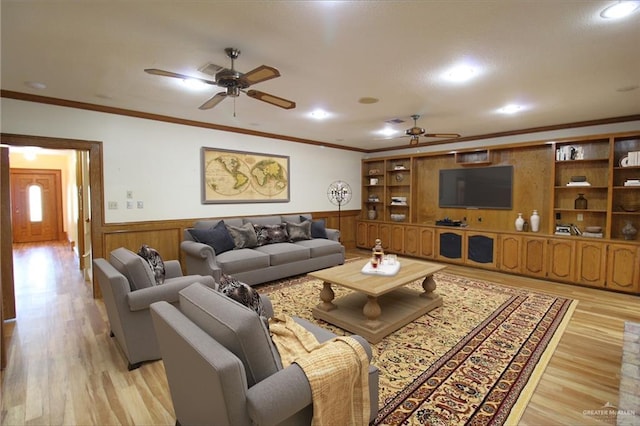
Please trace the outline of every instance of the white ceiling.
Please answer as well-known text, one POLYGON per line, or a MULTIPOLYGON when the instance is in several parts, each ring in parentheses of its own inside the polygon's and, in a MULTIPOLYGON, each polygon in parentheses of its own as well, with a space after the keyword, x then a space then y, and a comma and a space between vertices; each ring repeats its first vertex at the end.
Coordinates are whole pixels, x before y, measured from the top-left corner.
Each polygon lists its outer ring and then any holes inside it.
POLYGON ((99 1, 1 1, 1 89, 144 112, 365 149, 408 145, 408 138, 387 139, 377 134, 389 119, 399 118, 406 121, 393 127, 400 132, 412 126, 411 114, 421 114, 418 124, 429 132, 454 132, 466 137, 591 120, 640 114, 640 11, 620 21, 605 21, 599 17, 600 10, 612 1, 563 0, 559 1, 271 1, 99 1), (224 47, 236 47, 242 51, 235 68, 244 73, 264 63, 280 69, 281 77, 251 86, 256 89, 296 101, 296 109, 284 110, 242 95, 234 102, 228 98, 212 110, 201 111, 197 107, 221 89, 213 86, 200 93, 180 87, 179 80, 145 74, 144 68, 157 68, 207 78, 197 69, 209 62, 229 67, 224 47), (476 78, 464 84, 450 84, 440 77, 447 68, 466 61, 478 67, 476 78), (523 104, 521 114, 501 115, 495 110, 510 103, 523 104), (332 115, 321 122, 308 117, 318 107, 326 110, 332 115), (379 98, 378 104, 362 104, 357 101, 363 97, 379 98), (45 83, 46 89, 30 88, 25 82, 45 83))

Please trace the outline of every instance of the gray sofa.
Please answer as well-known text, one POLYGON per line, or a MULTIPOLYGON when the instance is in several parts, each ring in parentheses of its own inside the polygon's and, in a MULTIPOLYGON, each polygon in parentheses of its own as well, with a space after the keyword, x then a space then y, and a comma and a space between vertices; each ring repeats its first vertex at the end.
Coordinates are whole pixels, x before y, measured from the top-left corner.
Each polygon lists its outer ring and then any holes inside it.
POLYGON ((256 216, 202 220, 195 223, 194 227, 185 229, 181 249, 184 255, 187 274, 210 275, 219 283, 222 274, 229 275, 249 285, 254 285, 274 280, 343 264, 345 257, 345 248, 339 241, 339 230, 324 227, 324 221, 314 221, 310 214, 297 215, 287 215, 256 216), (282 229, 286 229, 288 237, 282 238, 282 229), (275 229, 276 235, 268 234, 275 229))
MULTIPOLYGON (((154 303, 151 308, 155 330, 161 351, 176 417, 176 424, 256 425, 309 425, 313 413, 311 388, 303 370, 296 363, 283 368, 278 352, 265 325, 255 311, 216 291, 196 283, 181 291, 179 304, 175 306, 165 302, 154 303)), ((375 420, 378 410, 379 369, 370 364, 368 369, 370 408, 369 421, 375 420)), ((332 333, 302 319, 293 319, 315 335, 319 342, 323 342, 335 337, 332 333)), ((268 297, 261 295, 266 316, 271 316, 273 311, 268 297)), ((353 336, 363 347, 371 360, 370 344, 360 336, 353 336)))

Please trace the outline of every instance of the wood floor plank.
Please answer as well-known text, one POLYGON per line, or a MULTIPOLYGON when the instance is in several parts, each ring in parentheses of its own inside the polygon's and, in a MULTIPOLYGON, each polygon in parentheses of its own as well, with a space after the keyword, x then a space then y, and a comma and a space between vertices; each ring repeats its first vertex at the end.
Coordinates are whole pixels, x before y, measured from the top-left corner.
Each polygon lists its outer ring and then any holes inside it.
MULTIPOLYGON (((93 299, 72 252, 66 244, 18 244, 14 248, 18 320, 6 323, 8 366, 1 374, 2 386, 0 420, 2 425, 113 425, 122 424, 173 425, 175 418, 162 361, 147 363, 137 370, 129 372, 123 355, 110 335, 103 301, 93 299)), ((623 325, 625 321, 640 322, 640 297, 454 265, 448 265, 447 272, 521 288, 553 294, 579 300, 578 306, 520 421, 520 425, 600 425, 615 424, 615 419, 588 414, 608 404, 617 404, 622 352, 623 325)), ((349 257, 368 256, 369 251, 352 250, 347 253, 349 257)))

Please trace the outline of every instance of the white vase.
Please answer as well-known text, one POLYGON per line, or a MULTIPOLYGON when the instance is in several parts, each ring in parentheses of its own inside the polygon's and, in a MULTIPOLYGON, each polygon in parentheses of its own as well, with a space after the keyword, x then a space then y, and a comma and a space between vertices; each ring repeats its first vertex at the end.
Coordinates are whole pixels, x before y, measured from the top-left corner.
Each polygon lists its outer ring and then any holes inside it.
POLYGON ((537 210, 533 210, 533 212, 530 218, 530 224, 532 233, 533 232, 537 232, 539 231, 540 223, 540 217, 537 210))
POLYGON ((523 231, 524 223, 524 218, 522 217, 522 213, 518 213, 518 216, 516 220, 515 221, 515 227, 517 231, 523 231))
POLYGON ((368 219, 371 220, 375 220, 377 216, 377 213, 375 207, 373 207, 368 210, 368 219))

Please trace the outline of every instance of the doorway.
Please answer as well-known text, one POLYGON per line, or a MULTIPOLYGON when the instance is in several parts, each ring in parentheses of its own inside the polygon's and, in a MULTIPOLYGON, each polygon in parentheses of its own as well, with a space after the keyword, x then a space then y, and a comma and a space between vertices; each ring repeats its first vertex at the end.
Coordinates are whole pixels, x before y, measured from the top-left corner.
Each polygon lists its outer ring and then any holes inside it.
POLYGON ((10 169, 10 175, 13 243, 55 241, 60 240, 63 235, 62 214, 61 170, 43 169, 10 169))

